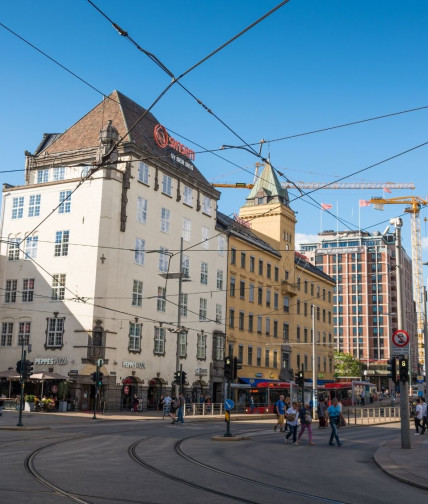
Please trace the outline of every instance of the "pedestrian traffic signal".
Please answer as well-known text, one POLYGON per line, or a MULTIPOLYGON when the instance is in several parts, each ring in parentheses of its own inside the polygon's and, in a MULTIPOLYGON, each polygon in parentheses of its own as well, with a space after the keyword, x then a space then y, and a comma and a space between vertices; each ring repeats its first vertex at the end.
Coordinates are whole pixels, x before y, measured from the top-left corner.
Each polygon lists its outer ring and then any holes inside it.
MULTIPOLYGON (((102 372, 98 372, 98 377, 97 375, 96 382, 98 387, 101 387, 103 382, 102 381, 103 377, 103 373, 102 372)), ((95 374, 97 374, 96 372, 95 374)))
POLYGON ((233 360, 233 368, 232 379, 236 379, 238 370, 242 369, 242 364, 241 366, 242 361, 241 361, 236 357, 234 357, 233 360))
POLYGON ((399 383, 400 379, 399 371, 399 367, 397 362, 398 358, 394 357, 389 359, 388 358, 387 369, 389 372, 389 376, 392 380, 395 383, 399 383))
POLYGON ((16 369, 17 373, 21 374, 22 366, 22 361, 20 360, 18 361, 17 361, 16 365, 16 369))
POLYGON ((184 371, 182 371, 181 374, 181 385, 185 384, 186 383, 187 373, 184 371))
POLYGON ((224 358, 224 377, 227 379, 232 379, 233 377, 233 361, 231 357, 229 356, 228 356, 224 358))
POLYGON ((407 358, 403 357, 402 356, 399 360, 399 374, 400 382, 405 383, 409 381, 409 362, 407 358))
POLYGON ((299 371, 296 375, 295 377, 295 381, 297 385, 303 387, 304 385, 304 373, 303 371, 299 371))
POLYGON ((178 385, 181 385, 181 373, 180 371, 176 371, 174 374, 174 383, 178 385))
POLYGON ((25 378, 29 378, 33 372, 33 362, 28 360, 24 362, 25 368, 25 378))

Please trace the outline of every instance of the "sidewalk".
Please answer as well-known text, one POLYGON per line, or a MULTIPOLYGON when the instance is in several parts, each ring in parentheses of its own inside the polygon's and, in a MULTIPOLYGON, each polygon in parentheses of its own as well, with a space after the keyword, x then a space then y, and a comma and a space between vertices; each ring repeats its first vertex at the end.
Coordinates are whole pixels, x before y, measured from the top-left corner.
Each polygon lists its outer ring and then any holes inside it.
POLYGON ((407 484, 428 490, 428 472, 427 468, 428 454, 428 434, 416 436, 411 428, 411 449, 401 449, 401 440, 390 441, 386 443, 375 452, 374 459, 375 463, 388 475, 407 484))

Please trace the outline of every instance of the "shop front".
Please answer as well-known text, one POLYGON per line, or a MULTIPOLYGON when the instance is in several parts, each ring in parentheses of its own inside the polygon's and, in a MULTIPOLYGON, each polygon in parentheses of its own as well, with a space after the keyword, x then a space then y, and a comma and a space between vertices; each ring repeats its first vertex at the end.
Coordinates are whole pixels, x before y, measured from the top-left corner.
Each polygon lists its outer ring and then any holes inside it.
POLYGON ((166 380, 157 377, 150 380, 147 395, 147 409, 158 409, 161 397, 161 396, 165 396, 168 391, 166 389, 166 380))

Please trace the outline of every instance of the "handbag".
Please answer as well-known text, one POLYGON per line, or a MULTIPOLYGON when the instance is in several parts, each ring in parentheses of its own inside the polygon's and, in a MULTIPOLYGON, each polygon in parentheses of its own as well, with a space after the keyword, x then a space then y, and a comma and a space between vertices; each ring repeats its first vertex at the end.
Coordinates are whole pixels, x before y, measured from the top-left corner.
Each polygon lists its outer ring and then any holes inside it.
POLYGON ((312 422, 312 418, 310 414, 308 413, 306 413, 305 417, 305 421, 306 423, 310 423, 312 422))

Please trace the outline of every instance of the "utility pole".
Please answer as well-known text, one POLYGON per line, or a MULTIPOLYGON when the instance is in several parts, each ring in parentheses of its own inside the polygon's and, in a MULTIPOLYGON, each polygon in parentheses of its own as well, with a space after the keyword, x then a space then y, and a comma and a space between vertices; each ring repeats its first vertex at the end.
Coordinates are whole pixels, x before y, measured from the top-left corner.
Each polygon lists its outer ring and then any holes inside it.
POLYGON ((427 376, 428 362, 428 341, 427 318, 427 291, 424 285, 423 299, 424 307, 424 359, 425 381, 425 392, 424 397, 427 398, 428 394, 427 376))
POLYGON ((313 333, 312 352, 312 385, 313 383, 312 392, 312 398, 313 408, 312 415, 315 419, 315 414, 317 410, 317 387, 316 364, 316 351, 315 328, 315 305, 312 305, 312 329, 313 333))
MULTIPOLYGON (((181 237, 180 243, 179 266, 179 273, 178 282, 179 280, 178 289, 178 304, 177 327, 177 331, 176 354, 176 371, 180 371, 180 376, 181 378, 180 359, 180 348, 181 326, 182 294, 182 274, 183 252, 183 238, 181 237)), ((177 398, 181 389, 180 384, 176 383, 175 386, 175 394, 177 398)))
MULTIPOLYGON (((393 218, 389 222, 395 226, 395 239, 396 261, 397 295, 397 317, 399 329, 405 331, 404 303, 402 271, 402 260, 401 237, 402 218, 393 218)), ((409 423, 410 419, 408 385, 407 381, 400 379, 400 402, 401 424, 401 449, 411 449, 410 434, 410 427, 409 423)), ((409 361, 410 359, 410 351, 409 353, 409 361)))
POLYGON ((24 336, 22 336, 21 358, 20 375, 20 390, 21 390, 20 394, 19 417, 18 422, 16 426, 23 427, 22 418, 22 414, 24 403, 24 389, 25 385, 24 384, 26 376, 25 375, 25 368, 24 368, 26 361, 26 350, 24 350, 24 336))

